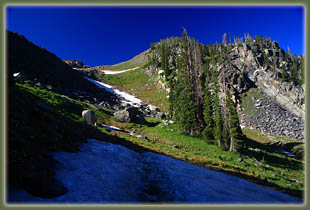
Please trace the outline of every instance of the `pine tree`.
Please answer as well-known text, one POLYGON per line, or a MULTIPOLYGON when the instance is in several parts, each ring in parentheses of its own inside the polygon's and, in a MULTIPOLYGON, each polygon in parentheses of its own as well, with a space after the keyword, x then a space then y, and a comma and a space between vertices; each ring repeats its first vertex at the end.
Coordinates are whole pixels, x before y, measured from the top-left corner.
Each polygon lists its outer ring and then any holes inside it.
POLYGON ((222 43, 225 47, 227 43, 227 36, 225 32, 222 38, 222 43))
POLYGON ((282 72, 281 77, 283 81, 288 81, 288 75, 285 69, 285 67, 286 66, 282 65, 282 72))
POLYGON ((276 71, 277 61, 275 56, 273 62, 272 71, 276 72, 274 71, 276 71))
POLYGON ((293 62, 291 70, 290 81, 295 83, 296 85, 298 82, 298 72, 297 63, 295 62, 293 62))
POLYGON ((237 111, 233 101, 232 101, 230 92, 228 91, 227 90, 226 97, 226 104, 228 111, 228 122, 229 126, 230 144, 230 148, 229 150, 233 152, 236 152, 241 150, 243 146, 242 144, 242 140, 241 140, 243 136, 242 131, 240 127, 239 119, 237 111))
POLYGON ((193 86, 192 79, 190 76, 189 62, 191 62, 189 55, 189 51, 190 41, 187 34, 185 28, 183 34, 181 41, 181 46, 183 50, 180 56, 177 60, 177 68, 178 70, 175 95, 175 99, 174 103, 176 104, 174 108, 174 115, 178 126, 180 131, 185 134, 194 135, 194 131, 197 129, 196 108, 195 99, 193 86))
POLYGON ((305 84, 304 83, 304 77, 305 79, 304 70, 305 70, 304 67, 304 58, 305 57, 301 56, 300 65, 299 69, 300 69, 299 71, 300 73, 299 72, 300 76, 301 79, 299 81, 299 85, 305 84))
POLYGON ((217 90, 214 97, 214 101, 215 115, 215 125, 214 129, 213 134, 215 138, 218 142, 218 146, 221 147, 223 146, 223 121, 222 117, 221 108, 218 95, 218 90, 217 90))
POLYGON ((210 84, 208 80, 206 80, 204 95, 204 112, 203 110, 205 124, 206 124, 204 129, 203 132, 204 137, 208 140, 214 139, 213 134, 214 127, 213 114, 213 100, 211 94, 210 95, 209 84, 210 84))

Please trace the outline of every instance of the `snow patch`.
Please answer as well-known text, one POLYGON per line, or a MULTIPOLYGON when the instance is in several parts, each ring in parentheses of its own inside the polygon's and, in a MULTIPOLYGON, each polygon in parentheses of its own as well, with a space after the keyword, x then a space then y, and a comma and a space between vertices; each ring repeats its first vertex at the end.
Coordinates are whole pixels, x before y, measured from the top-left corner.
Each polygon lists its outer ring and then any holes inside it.
POLYGON ((125 70, 114 71, 112 70, 103 70, 104 74, 118 74, 130 71, 138 69, 140 67, 136 67, 134 68, 133 68, 125 70))
POLYGON ((103 127, 110 130, 121 131, 121 129, 117 127, 113 126, 109 126, 109 125, 102 124, 102 128, 103 127))
POLYGON ((103 88, 109 92, 114 94, 122 98, 123 98, 123 102, 126 102, 131 104, 132 105, 137 107, 141 105, 142 103, 142 101, 134 96, 127 93, 114 88, 110 85, 94 80, 89 78, 85 76, 84 77, 84 78, 101 88, 103 88))
POLYGON ((18 77, 20 74, 20 72, 16 73, 13 74, 14 77, 18 77))

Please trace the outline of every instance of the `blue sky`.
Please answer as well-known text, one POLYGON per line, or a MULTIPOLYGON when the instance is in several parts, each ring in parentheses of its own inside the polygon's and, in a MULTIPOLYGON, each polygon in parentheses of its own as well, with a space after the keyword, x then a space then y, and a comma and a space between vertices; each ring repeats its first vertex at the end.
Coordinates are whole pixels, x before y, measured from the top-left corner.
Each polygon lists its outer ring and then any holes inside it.
POLYGON ((181 36, 184 27, 186 28, 190 36, 195 38, 200 42, 206 44, 221 42, 222 36, 225 32, 232 37, 237 36, 242 37, 246 32, 252 36, 257 35, 271 37, 272 40, 277 40, 282 48, 286 50, 289 46, 293 53, 304 54, 304 8, 300 6, 231 6, 227 7, 211 6, 182 7, 128 6, 124 7, 100 6, 87 7, 83 6, 8 6, 6 10, 6 26, 8 30, 22 34, 29 40, 55 54, 62 59, 74 59, 83 61, 85 64, 93 66, 105 64, 114 64, 127 60, 149 48, 151 42, 157 42, 165 38, 173 36, 181 36))

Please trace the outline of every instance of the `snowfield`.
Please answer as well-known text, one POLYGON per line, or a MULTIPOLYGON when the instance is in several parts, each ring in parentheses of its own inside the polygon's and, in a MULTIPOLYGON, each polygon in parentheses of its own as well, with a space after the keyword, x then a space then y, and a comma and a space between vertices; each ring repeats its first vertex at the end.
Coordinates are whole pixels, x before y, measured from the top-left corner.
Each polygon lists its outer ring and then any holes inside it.
POLYGON ((142 104, 142 100, 141 100, 136 97, 125 92, 121 91, 117 89, 115 89, 110 85, 94 80, 89 78, 85 76, 84 77, 84 78, 98 86, 98 87, 103 88, 109 92, 110 92, 118 96, 123 99, 123 102, 125 102, 129 103, 134 106, 140 106, 142 104))
POLYGON ((63 182, 68 191, 67 193, 59 197, 51 199, 46 199, 35 197, 20 189, 9 187, 9 193, 8 197, 9 204, 18 203, 82 204, 123 204, 128 203, 132 204, 153 202, 157 203, 192 204, 302 204, 302 200, 283 193, 266 188, 237 177, 205 168, 199 167, 195 165, 163 155, 150 152, 138 153, 123 146, 91 139, 86 143, 81 145, 79 153, 59 152, 53 154, 58 163, 56 170, 56 177, 63 182))

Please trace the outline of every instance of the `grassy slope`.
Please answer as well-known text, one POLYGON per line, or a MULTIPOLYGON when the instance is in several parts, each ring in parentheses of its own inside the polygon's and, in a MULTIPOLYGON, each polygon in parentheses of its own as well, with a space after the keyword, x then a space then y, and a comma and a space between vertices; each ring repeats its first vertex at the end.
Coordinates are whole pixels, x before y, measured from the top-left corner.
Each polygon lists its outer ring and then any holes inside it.
MULTIPOLYGON (((249 137, 246 141, 248 149, 246 153, 241 156, 237 154, 222 150, 212 143, 208 143, 204 140, 183 135, 178 133, 175 125, 171 124, 166 126, 159 120, 147 117, 148 125, 140 125, 132 123, 119 123, 114 121, 112 116, 112 111, 104 108, 100 111, 93 108, 91 105, 67 98, 46 90, 42 90, 24 85, 19 85, 20 88, 36 95, 45 103, 54 109, 59 113, 70 118, 75 121, 82 122, 83 120, 80 115, 82 109, 91 109, 96 112, 97 122, 117 126, 133 132, 147 136, 149 141, 134 137, 124 133, 114 131, 110 132, 102 128, 97 128, 105 135, 102 140, 124 145, 139 152, 148 151, 156 152, 174 157, 178 159, 184 160, 200 166, 222 171, 228 173, 244 178, 248 180, 298 197, 302 197, 304 178, 303 165, 302 161, 296 160, 276 151, 271 147, 264 144, 268 142, 268 137, 263 137, 259 132, 255 132, 244 130, 245 134, 249 137), (172 146, 177 144, 177 149, 172 146)), ((274 137, 281 139, 281 137, 274 137)))
POLYGON ((147 76, 142 68, 139 69, 119 74, 112 74, 104 76, 103 81, 104 82, 113 86, 117 88, 122 89, 127 92, 136 96, 141 99, 145 102, 150 102, 154 105, 159 107, 162 111, 167 111, 169 106, 168 103, 168 99, 166 98, 167 94, 165 91, 156 88, 156 84, 152 80, 152 79, 147 76))
POLYGON ((254 104, 257 99, 261 99, 264 98, 264 95, 260 93, 258 89, 256 88, 252 88, 247 91, 247 92, 240 95, 241 97, 242 104, 241 105, 244 113, 248 115, 254 115, 258 113, 260 111, 256 109, 256 105, 255 107, 254 104), (254 97, 255 99, 255 101, 252 101, 251 97, 254 97))
POLYGON ((138 66, 141 67, 146 64, 147 60, 146 51, 144 51, 131 59, 127 61, 116 64, 110 66, 109 64, 106 68, 106 69, 113 70, 124 70, 136 67, 138 66))

